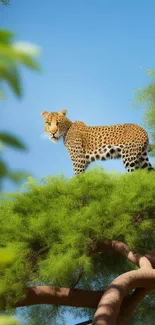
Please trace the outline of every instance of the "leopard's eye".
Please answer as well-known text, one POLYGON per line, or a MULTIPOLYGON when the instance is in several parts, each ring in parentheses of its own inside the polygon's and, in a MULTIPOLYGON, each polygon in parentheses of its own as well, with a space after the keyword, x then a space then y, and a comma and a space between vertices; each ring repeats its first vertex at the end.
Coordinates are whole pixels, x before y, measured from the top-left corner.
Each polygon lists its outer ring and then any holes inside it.
POLYGON ((51 123, 51 122, 47 122, 47 123, 50 127, 51 123))
POLYGON ((56 126, 60 125, 59 124, 58 120, 56 123, 56 126))

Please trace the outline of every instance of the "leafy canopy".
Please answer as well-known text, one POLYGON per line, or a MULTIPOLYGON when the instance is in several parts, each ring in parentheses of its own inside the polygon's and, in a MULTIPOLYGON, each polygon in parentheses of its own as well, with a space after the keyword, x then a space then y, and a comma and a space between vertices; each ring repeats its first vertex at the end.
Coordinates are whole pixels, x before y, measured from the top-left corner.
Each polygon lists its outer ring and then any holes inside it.
POLYGON ((152 156, 155 156, 155 80, 155 70, 147 69, 146 70, 147 74, 151 77, 152 80, 151 81, 145 88, 141 88, 137 89, 135 97, 136 104, 139 106, 144 106, 145 108, 144 118, 145 126, 148 130, 152 138, 153 144, 151 150, 152 148, 152 156))
POLYGON ((81 268, 84 274, 79 283, 79 288, 103 290, 112 278, 134 267, 122 257, 116 256, 111 259, 107 254, 101 252, 97 254, 92 253, 98 242, 113 239, 123 241, 136 251, 143 253, 155 247, 155 203, 154 199, 155 187, 155 173, 141 170, 131 174, 108 174, 96 168, 95 169, 72 179, 66 179, 62 176, 45 178, 40 184, 31 178, 25 186, 24 193, 13 194, 13 200, 1 205, 0 220, 1 228, 0 237, 1 247, 11 246, 16 252, 14 263, 4 270, 1 270, 0 283, 3 287, 8 305, 12 304, 23 297, 24 287, 28 284, 45 284, 57 286, 71 286, 75 281, 81 268))

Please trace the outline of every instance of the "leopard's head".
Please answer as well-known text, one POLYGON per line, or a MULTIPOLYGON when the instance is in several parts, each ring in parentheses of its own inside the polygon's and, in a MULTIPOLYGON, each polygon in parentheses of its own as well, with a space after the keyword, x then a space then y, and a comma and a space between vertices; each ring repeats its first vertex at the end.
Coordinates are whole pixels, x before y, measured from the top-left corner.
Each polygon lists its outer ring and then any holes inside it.
POLYGON ((42 111, 41 115, 44 117, 44 132, 46 132, 51 140, 54 142, 56 142, 62 137, 65 135, 72 123, 66 116, 67 110, 65 109, 63 109, 59 112, 53 112, 49 113, 46 111, 42 111))

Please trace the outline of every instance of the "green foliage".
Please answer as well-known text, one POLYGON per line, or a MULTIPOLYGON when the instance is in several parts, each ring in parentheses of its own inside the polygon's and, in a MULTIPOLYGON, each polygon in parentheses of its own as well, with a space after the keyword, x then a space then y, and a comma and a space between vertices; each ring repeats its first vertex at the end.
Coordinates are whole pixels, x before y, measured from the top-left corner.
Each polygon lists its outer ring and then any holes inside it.
POLYGON ((145 122, 145 126, 149 131, 152 137, 153 143, 152 147, 151 145, 152 155, 155 156, 155 81, 154 83, 155 75, 155 70, 153 70, 147 69, 146 71, 151 78, 152 78, 152 82, 147 86, 145 88, 141 88, 136 91, 135 100, 138 105, 143 105, 145 108, 145 113, 144 118, 145 122))
POLYGON ((7 6, 11 3, 10 2, 9 0, 0 0, 0 3, 2 3, 2 5, 7 6))
POLYGON ((22 325, 27 325, 28 322, 28 325, 47 325, 51 324, 58 325, 65 325, 65 311, 66 309, 62 307, 59 310, 59 307, 54 305, 37 305, 33 306, 29 306, 28 308, 25 308, 21 310, 22 321, 23 319, 22 325))
POLYGON ((8 167, 5 161, 1 158, 0 159, 0 192, 2 188, 2 184, 3 180, 7 178, 12 181, 16 183, 19 183, 24 180, 23 179, 28 177, 28 173, 21 171, 22 172, 16 171, 11 171, 8 167))
MULTIPOLYGON (((20 66, 28 67, 32 70, 39 71, 39 66, 36 60, 36 57, 39 53, 39 49, 35 46, 31 44, 22 42, 14 43, 14 34, 7 30, 0 30, 0 97, 3 98, 4 96, 4 92, 2 87, 4 82, 8 84, 16 96, 21 97, 22 95, 22 90, 20 74, 20 66)), ((0 132, 0 189, 1 191, 3 179, 8 178, 14 182, 19 182, 28 176, 27 174, 23 172, 11 171, 2 157, 2 151, 6 146, 10 146, 16 149, 21 150, 25 150, 26 148, 22 141, 13 135, 5 132, 0 132)), ((7 1, 0 1, 2 2, 6 4, 7 1)))
POLYGON ((14 34, 9 31, 5 30, 0 30, 0 75, 1 87, 0 85, 1 97, 5 96, 2 90, 2 81, 5 81, 11 88, 15 95, 16 95, 21 98, 22 92, 21 82, 19 70, 20 65, 27 67, 34 70, 39 71, 39 66, 35 58, 39 53, 39 49, 35 46, 28 43, 21 42, 15 43, 14 40, 14 34))
MULTIPOLYGON (((19 71, 20 65, 24 66, 37 71, 39 70, 39 66, 35 59, 39 52, 38 48, 28 43, 17 43, 13 42, 14 36, 12 32, 5 30, 0 30, 0 99, 4 97, 4 92, 2 88, 3 83, 6 82, 10 87, 16 96, 21 97, 22 93, 21 80, 19 71)), ((22 244, 17 242, 12 245, 9 242, 4 244, 1 243, 0 254, 0 309, 3 310, 4 308, 5 295, 7 295, 7 304, 8 306, 13 299, 13 293, 16 291, 17 297, 23 298, 23 286, 25 283, 25 279, 28 273, 28 266, 23 263, 19 264, 21 260, 20 256, 25 253, 25 249, 22 254, 22 244), (15 271, 15 280, 12 287, 12 280, 14 276, 15 271), (10 292, 8 292, 10 287, 14 289, 10 292), (17 282, 21 280, 23 284, 17 282), (12 267, 9 266, 12 261, 12 267), (19 261, 17 257, 17 256, 19 256, 19 261)), ((0 191, 2 187, 2 179, 8 178, 15 182, 20 182, 23 178, 27 177, 27 174, 23 172, 11 171, 10 170, 5 162, 2 158, 2 151, 7 145, 19 150, 25 150, 26 148, 22 141, 13 135, 5 132, 0 132, 0 191)), ((15 319, 8 316, 0 316, 0 325, 17 325, 20 323, 15 319)), ((9 1, 5 0, 1 0, 0 2, 5 5, 9 5, 9 1)))
POLYGON ((0 248, 0 268, 1 268, 12 262, 15 256, 15 254, 14 250, 11 249, 7 247, 8 248, 0 248))
MULTIPOLYGON (((7 248, 0 248, 0 270, 4 269, 8 264, 12 263, 15 256, 15 251, 11 248, 5 247, 7 248)), ((6 315, 0 315, 0 325, 18 325, 19 323, 18 321, 10 316, 6 315)), ((2 299, 1 298, 4 293, 3 288, 4 288, 3 284, 1 285, 0 286, 0 308, 1 310, 4 306, 4 303, 2 299)))
POLYGON ((19 324, 18 320, 13 318, 14 317, 8 316, 0 316, 0 325, 19 325, 19 324))
POLYGON ((17 253, 13 265, 1 271, 1 277, 8 305, 12 305, 18 298, 22 297, 24 285, 45 284, 57 286, 72 286, 80 271, 83 270, 83 275, 78 285, 79 288, 102 290, 113 278, 134 267, 122 257, 116 256, 102 252, 96 254, 92 253, 98 242, 115 239, 123 241, 133 249, 143 254, 155 246, 155 203, 154 199, 155 187, 155 173, 140 170, 129 175, 107 174, 95 168, 95 169, 71 179, 66 179, 62 176, 46 178, 39 184, 31 178, 25 186, 24 193, 14 194, 13 200, 2 205, 0 212, 0 222, 1 226, 0 241, 2 247, 6 247, 9 243, 15 248, 17 253))

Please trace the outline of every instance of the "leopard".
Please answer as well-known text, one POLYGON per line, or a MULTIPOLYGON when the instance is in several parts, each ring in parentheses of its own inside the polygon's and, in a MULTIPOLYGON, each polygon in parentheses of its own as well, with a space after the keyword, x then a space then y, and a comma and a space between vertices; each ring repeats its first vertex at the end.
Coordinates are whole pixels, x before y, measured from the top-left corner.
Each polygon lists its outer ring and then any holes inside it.
POLYGON ((73 122, 66 116, 67 112, 67 109, 63 109, 58 112, 52 112, 42 111, 41 114, 44 119, 44 131, 53 142, 57 143, 61 137, 63 140, 64 144, 68 151, 73 164, 74 175, 82 173, 86 170, 90 163, 96 160, 104 161, 108 159, 116 159, 121 158, 126 171, 128 172, 132 172, 137 169, 141 169, 154 170, 148 158, 148 153, 151 149, 150 148, 148 135, 145 129, 136 124, 130 123, 107 126, 88 126, 82 121, 78 121, 73 122))

